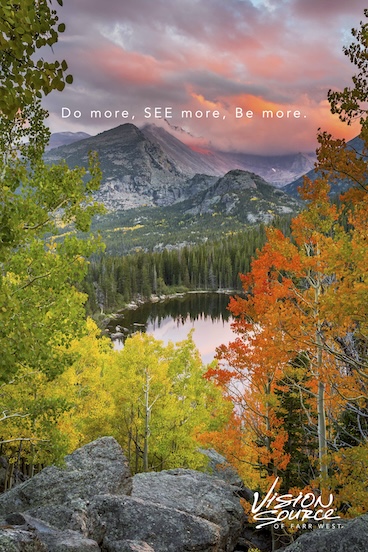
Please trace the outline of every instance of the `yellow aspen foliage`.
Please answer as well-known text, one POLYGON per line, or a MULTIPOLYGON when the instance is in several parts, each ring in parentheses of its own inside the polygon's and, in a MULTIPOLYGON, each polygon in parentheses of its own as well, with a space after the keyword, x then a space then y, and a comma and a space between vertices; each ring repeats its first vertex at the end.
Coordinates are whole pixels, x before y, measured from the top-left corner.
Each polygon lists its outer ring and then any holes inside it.
POLYGON ((115 354, 114 363, 106 374, 107 384, 115 405, 113 433, 128 455, 133 471, 139 471, 149 469, 166 469, 179 466, 184 467, 198 468, 204 465, 204 457, 197 452, 200 434, 211 429, 215 430, 225 424, 230 413, 231 405, 224 400, 220 391, 203 377, 206 370, 194 345, 191 335, 184 341, 175 345, 170 343, 166 346, 161 342, 146 334, 136 334, 126 340, 123 350, 115 354))
POLYGON ((115 353, 112 349, 111 341, 105 337, 101 337, 99 329, 93 320, 87 318, 87 335, 72 342, 69 351, 76 359, 72 365, 59 377, 56 384, 58 391, 70 405, 68 411, 63 414, 58 423, 59 428, 68 438, 70 451, 99 437, 112 434, 111 420, 113 405, 112 398, 106 386, 106 372, 112 363, 112 359, 115 353))
POLYGON ((121 445, 130 462, 133 472, 181 467, 200 468, 205 464, 205 457, 197 451, 200 444, 199 438, 202 433, 222 428, 229 419, 232 405, 223 399, 221 391, 203 377, 206 370, 190 335, 186 340, 176 345, 172 343, 166 345, 149 335, 138 333, 127 339, 121 352, 113 350, 109 339, 99 336, 99 331, 93 320, 87 320, 88 335, 74 341, 69 349, 70 355, 75 356, 74 362, 57 380, 56 386, 60 397, 67 401, 69 408, 59 417, 58 428, 67 438, 71 450, 103 435, 113 435, 121 445))

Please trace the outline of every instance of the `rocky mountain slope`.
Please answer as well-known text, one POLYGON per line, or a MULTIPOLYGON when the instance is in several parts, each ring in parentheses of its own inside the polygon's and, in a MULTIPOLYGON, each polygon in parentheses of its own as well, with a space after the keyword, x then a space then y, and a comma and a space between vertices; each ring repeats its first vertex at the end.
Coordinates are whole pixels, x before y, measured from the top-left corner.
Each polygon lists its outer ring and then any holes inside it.
POLYGON ((180 172, 189 176, 197 174, 203 174, 220 176, 229 170, 228 163, 220 159, 212 152, 196 151, 192 149, 164 129, 153 124, 146 124, 141 130, 145 137, 154 143, 158 143, 165 153, 173 162, 180 172))
POLYGON ((131 124, 125 124, 95 136, 47 152, 45 157, 48 162, 59 161, 64 158, 69 166, 88 166, 88 155, 91 150, 98 153, 100 164, 103 174, 102 186, 97 194, 97 199, 105 204, 111 210, 131 208, 146 205, 168 205, 178 200, 185 189, 185 184, 187 177, 164 152, 159 143, 150 141, 138 128, 131 124))
POLYGON ((215 215, 230 215, 249 224, 260 222, 269 222, 275 215, 292 214, 299 208, 299 203, 279 189, 272 186, 257 174, 239 170, 232 170, 209 185, 207 189, 198 193, 178 206, 185 214, 196 215, 210 214, 215 215))
POLYGON ((192 179, 197 174, 220 177, 234 169, 244 170, 258 174, 273 184, 281 185, 306 172, 313 164, 312 156, 299 154, 288 156, 272 157, 210 151, 195 151, 162 128, 154 125, 147 125, 140 130, 132 124, 127 123, 97 135, 49 150, 46 154, 46 161, 51 162, 64 160, 72 167, 79 165, 88 166, 88 153, 95 150, 98 154, 103 175, 103 182, 96 198, 103 202, 109 210, 126 209, 142 206, 167 206, 191 197, 199 191, 192 179))
POLYGON ((234 170, 219 178, 205 175, 196 175, 188 181, 188 189, 193 193, 190 197, 174 204, 162 207, 143 207, 127 210, 117 210, 95 220, 92 229, 100 231, 108 251, 117 254, 131 252, 138 249, 149 250, 160 250, 164 247, 178 246, 190 243, 200 243, 207 239, 217 239, 228 232, 242 231, 247 226, 259 223, 267 223, 278 216, 295 214, 301 207, 301 203, 281 190, 270 185, 257 175, 242 170, 234 170))

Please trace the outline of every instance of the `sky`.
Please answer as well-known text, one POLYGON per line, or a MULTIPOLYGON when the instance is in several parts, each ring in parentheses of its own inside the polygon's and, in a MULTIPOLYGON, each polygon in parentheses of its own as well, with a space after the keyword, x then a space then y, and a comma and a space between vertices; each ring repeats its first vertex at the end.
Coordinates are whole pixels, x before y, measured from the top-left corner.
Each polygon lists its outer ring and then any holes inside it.
POLYGON ((341 49, 352 42, 351 27, 359 27, 365 5, 361 0, 105 0, 64 0, 64 7, 58 7, 59 20, 67 26, 52 54, 57 60, 66 59, 75 81, 61 93, 54 92, 45 98, 44 105, 50 112, 49 123, 52 132, 69 131, 82 131, 94 134, 127 122, 141 126, 148 123, 161 125, 194 148, 205 150, 211 148, 267 155, 315 151, 317 128, 329 131, 335 136, 350 139, 359 133, 358 125, 349 127, 330 114, 327 96, 328 89, 340 90, 350 85, 355 69, 341 49))

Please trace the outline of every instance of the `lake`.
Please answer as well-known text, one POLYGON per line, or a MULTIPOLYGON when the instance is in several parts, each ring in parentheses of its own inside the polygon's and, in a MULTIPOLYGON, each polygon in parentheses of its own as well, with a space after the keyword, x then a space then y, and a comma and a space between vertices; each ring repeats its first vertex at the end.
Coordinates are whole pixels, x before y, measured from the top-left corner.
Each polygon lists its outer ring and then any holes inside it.
POLYGON ((213 360, 218 346, 233 340, 235 336, 231 329, 232 316, 227 309, 230 295, 223 293, 204 293, 191 293, 157 302, 145 303, 137 308, 123 311, 109 323, 108 329, 111 334, 119 332, 114 342, 115 349, 121 349, 125 338, 135 332, 142 331, 149 333, 166 344, 170 341, 176 342, 184 340, 191 329, 194 329, 193 339, 200 352, 204 363, 208 363, 213 360))

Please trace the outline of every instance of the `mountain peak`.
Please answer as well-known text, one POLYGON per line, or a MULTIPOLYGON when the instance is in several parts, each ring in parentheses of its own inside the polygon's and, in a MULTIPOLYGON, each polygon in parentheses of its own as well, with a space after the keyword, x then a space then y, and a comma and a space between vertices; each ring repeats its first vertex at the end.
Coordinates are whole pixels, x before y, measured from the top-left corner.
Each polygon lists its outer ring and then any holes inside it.
POLYGON ((95 138, 106 140, 107 139, 112 140, 121 139, 125 141, 135 140, 139 139, 140 140, 144 139, 144 136, 142 132, 138 127, 131 123, 123 123, 123 124, 108 130, 102 132, 98 134, 95 138))
POLYGON ((257 189, 257 181, 261 181, 265 184, 268 184, 262 178, 255 174, 251 172, 238 169, 234 169, 226 173, 223 177, 218 180, 216 188, 223 193, 229 190, 234 191, 241 191, 247 189, 257 189))

